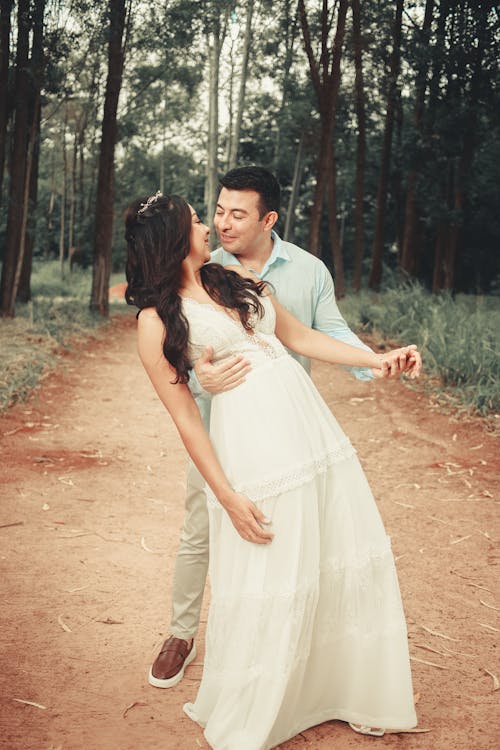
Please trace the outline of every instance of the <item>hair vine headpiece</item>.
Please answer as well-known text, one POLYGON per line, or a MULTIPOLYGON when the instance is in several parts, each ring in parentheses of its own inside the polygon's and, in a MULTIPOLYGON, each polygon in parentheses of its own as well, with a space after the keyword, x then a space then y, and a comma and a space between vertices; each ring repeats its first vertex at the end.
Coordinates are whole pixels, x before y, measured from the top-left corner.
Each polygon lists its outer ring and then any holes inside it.
POLYGON ((155 203, 161 198, 163 197, 163 193, 159 190, 154 194, 147 199, 146 203, 141 203, 140 207, 137 212, 139 214, 143 214, 149 207, 155 203))

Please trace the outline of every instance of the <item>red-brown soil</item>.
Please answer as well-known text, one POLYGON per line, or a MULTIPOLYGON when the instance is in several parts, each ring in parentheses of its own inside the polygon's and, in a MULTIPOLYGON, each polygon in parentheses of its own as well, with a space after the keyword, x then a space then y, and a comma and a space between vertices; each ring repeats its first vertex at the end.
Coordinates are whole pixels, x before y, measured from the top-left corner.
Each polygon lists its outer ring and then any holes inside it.
MULTIPOLYGON (((181 712, 184 701, 194 698, 203 665, 203 627, 198 639, 199 655, 178 687, 163 691, 149 687, 146 676, 151 659, 168 631, 170 581, 183 513, 185 453, 170 419, 156 397, 136 356, 133 319, 111 326, 108 339, 81 346, 79 352, 65 358, 25 404, 16 406, 0 418, 1 450, 0 561, 2 578, 0 704, 0 747, 10 750, 192 750, 208 747, 199 729, 181 712)), ((393 542, 408 623, 419 725, 427 734, 389 734, 380 739, 356 736, 343 722, 332 722, 310 729, 281 746, 281 750, 343 750, 373 747, 412 750, 484 750, 499 746, 498 696, 493 675, 500 675, 496 644, 500 633, 497 537, 498 447, 480 419, 463 421, 432 409, 428 396, 396 382, 362 384, 338 368, 316 365, 313 378, 359 452, 393 542)))

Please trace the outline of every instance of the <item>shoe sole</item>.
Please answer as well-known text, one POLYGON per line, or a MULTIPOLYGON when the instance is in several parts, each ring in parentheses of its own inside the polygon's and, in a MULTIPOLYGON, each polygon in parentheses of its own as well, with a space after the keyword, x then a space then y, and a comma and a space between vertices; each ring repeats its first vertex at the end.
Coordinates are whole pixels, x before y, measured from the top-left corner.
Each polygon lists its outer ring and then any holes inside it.
POLYGON ((151 686, 159 688, 169 688, 178 684, 182 680, 186 667, 196 658, 196 646, 193 642, 193 646, 182 667, 177 674, 170 678, 161 679, 154 676, 152 672, 152 667, 149 668, 148 681, 151 686))
POLYGON ((357 726, 349 722, 349 725, 352 730, 357 733, 366 736, 382 737, 385 733, 385 729, 373 729, 370 727, 362 725, 357 726))

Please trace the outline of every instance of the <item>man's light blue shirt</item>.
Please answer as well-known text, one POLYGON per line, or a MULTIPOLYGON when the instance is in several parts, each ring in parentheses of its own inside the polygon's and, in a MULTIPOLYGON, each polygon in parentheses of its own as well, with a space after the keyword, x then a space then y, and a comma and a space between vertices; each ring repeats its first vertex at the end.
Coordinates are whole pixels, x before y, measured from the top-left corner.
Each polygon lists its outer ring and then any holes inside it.
MULTIPOLYGON (((330 272, 322 261, 294 244, 284 241, 273 230, 272 234, 273 246, 271 254, 260 273, 253 272, 260 278, 271 283, 274 288, 277 300, 297 318, 305 324, 336 339, 360 348, 370 350, 350 329, 342 316, 336 303, 334 285, 330 272)), ((225 266, 241 264, 237 257, 220 247, 211 254, 211 261, 225 266)), ((374 376, 369 368, 349 368, 359 380, 370 380, 374 376)), ((305 367, 306 371, 310 372, 310 359, 293 352, 289 352, 305 367)))

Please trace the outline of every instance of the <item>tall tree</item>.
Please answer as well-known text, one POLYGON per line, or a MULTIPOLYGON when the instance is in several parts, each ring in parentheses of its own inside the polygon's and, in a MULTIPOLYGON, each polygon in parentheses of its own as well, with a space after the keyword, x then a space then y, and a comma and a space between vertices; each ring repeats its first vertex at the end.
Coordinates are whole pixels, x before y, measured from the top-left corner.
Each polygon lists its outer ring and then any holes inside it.
POLYGON ((114 188, 114 155, 117 138, 117 111, 123 75, 124 53, 123 39, 126 16, 126 0, 109 0, 108 10, 109 14, 108 70, 106 85, 99 163, 96 202, 93 272, 90 309, 104 316, 109 314, 108 288, 111 271, 114 188))
MULTIPOLYGON (((294 47, 296 39, 298 26, 298 4, 293 0, 285 0, 281 5, 283 13, 280 35, 283 39, 284 51, 282 66, 281 91, 281 97, 279 109, 277 115, 277 125, 273 159, 274 172, 279 173, 280 169, 281 152, 282 144, 282 135, 284 126, 284 116, 287 103, 293 97, 290 87, 291 70, 294 60, 294 47), (292 11, 292 4, 294 8, 292 11)), ((303 162, 303 150, 301 146, 301 156, 298 163, 303 162)), ((298 196, 298 191, 295 199, 290 203, 294 206, 298 196)), ((303 146, 303 140, 300 136, 299 143, 303 146)))
POLYGON ((27 150, 29 139, 29 100, 30 82, 28 65, 29 59, 30 9, 29 0, 18 0, 18 27, 15 79, 14 125, 12 154, 10 168, 9 201, 5 250, 0 287, 0 309, 3 317, 14 317, 16 292, 15 288, 16 272, 18 266, 20 246, 25 243, 22 236, 23 224, 23 212, 26 180, 27 150))
POLYGON ((415 103, 413 121, 415 146, 413 164, 408 176, 407 183, 404 228, 404 237, 400 265, 405 272, 411 275, 415 275, 417 271, 420 228, 421 221, 417 197, 417 191, 419 176, 419 170, 422 157, 423 137, 423 121, 429 62, 428 48, 435 1, 431 0, 426 0, 425 12, 422 28, 417 39, 417 73, 415 85, 415 103))
POLYGON ((355 231, 354 250, 355 254, 352 286, 355 291, 359 291, 361 287, 362 265, 364 254, 364 192, 366 149, 366 115, 364 81, 362 59, 362 52, 363 48, 360 0, 351 0, 353 31, 353 37, 355 72, 355 103, 357 122, 356 173, 355 184, 355 202, 354 215, 355 231))
POLYGON ((289 201, 286 213, 286 219, 284 233, 284 241, 291 241, 295 220, 295 212, 299 194, 299 189, 304 166, 304 154, 305 134, 302 130, 300 136, 295 158, 294 170, 289 201))
POLYGON ((9 68, 11 14, 14 0, 0 0, 0 205, 2 200, 2 192, 5 160, 7 137, 8 109, 8 90, 9 68))
POLYGON ((62 123, 61 138, 62 164, 60 179, 60 190, 61 194, 60 213, 59 236, 59 259, 61 279, 64 279, 65 273, 66 247, 66 216, 67 194, 67 171, 67 146, 66 142, 67 130, 67 123, 68 119, 67 106, 64 106, 64 118, 62 123))
POLYGON ((325 192, 328 200, 328 218, 330 241, 332 247, 337 295, 342 297, 344 290, 343 266, 339 235, 336 220, 336 180, 333 138, 340 79, 340 66, 348 2, 347 0, 339 0, 337 7, 337 22, 335 32, 331 40, 331 31, 335 15, 327 0, 323 0, 320 18, 320 49, 318 57, 314 53, 311 31, 304 0, 299 0, 299 11, 304 45, 309 64, 311 78, 316 95, 320 121, 320 134, 316 173, 316 184, 314 202, 311 212, 309 243, 309 250, 315 255, 320 255, 320 230, 325 192))
POLYGON ((30 160, 28 172, 29 182, 28 198, 23 208, 27 215, 24 251, 22 255, 22 263, 17 290, 17 300, 26 303, 31 299, 31 280, 32 262, 36 231, 36 212, 38 196, 38 184, 40 149, 41 109, 41 93, 44 75, 45 64, 43 43, 44 39, 44 24, 45 0, 35 0, 32 15, 33 40, 30 61, 30 92, 29 101, 30 143, 28 149, 30 160))
POLYGON ((369 280, 369 288, 378 288, 382 275, 382 264, 384 240, 384 229, 391 158, 392 139, 398 94, 398 80, 400 69, 402 19, 404 0, 397 0, 392 33, 392 47, 388 85, 386 113, 383 139, 379 181, 377 195, 371 270, 369 280))
POLYGON ((246 16, 241 65, 238 101, 234 129, 230 142, 231 146, 230 150, 228 168, 231 169, 235 167, 237 162, 240 138, 241 127, 245 102, 245 92, 247 83, 248 71, 248 64, 252 32, 252 21, 254 9, 254 0, 249 0, 246 4, 246 16))
MULTIPOLYGON (((211 223, 215 211, 219 173, 219 84, 220 58, 222 47, 226 33, 228 19, 231 3, 226 0, 220 8, 220 3, 213 2, 207 11, 206 26, 206 32, 209 50, 209 93, 206 176, 205 187, 205 203, 208 217, 211 223)), ((211 246, 215 246, 215 233, 212 233, 210 240, 211 246)))

